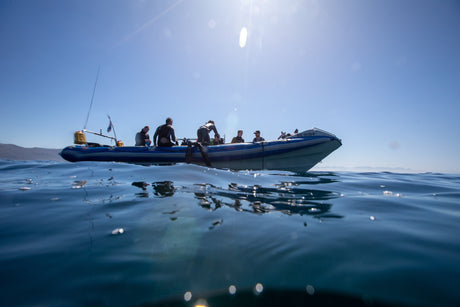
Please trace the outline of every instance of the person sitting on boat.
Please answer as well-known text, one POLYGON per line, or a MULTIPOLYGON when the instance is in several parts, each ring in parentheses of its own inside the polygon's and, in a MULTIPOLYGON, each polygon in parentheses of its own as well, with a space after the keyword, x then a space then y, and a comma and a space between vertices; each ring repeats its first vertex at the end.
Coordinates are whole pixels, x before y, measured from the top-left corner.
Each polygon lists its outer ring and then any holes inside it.
POLYGON ((279 139, 277 140, 284 139, 287 137, 286 132, 281 131, 281 135, 277 138, 279 139))
POLYGON ((224 140, 222 138, 221 139, 219 134, 215 134, 214 138, 215 139, 211 140, 211 145, 217 145, 224 144, 224 140))
POLYGON ((157 127, 156 131, 154 135, 154 144, 155 146, 164 147, 168 147, 176 145, 178 145, 178 140, 176 139, 174 129, 172 125, 173 124, 173 120, 172 119, 168 117, 165 124, 157 127))
POLYGON ((149 131, 149 126, 145 126, 141 131, 136 134, 135 141, 136 142, 135 146, 150 146, 151 142, 149 135, 147 132, 149 131))
POLYGON ((243 132, 243 130, 238 130, 237 135, 237 136, 232 139, 231 143, 244 143, 244 139, 242 138, 243 132))
POLYGON ((298 133, 298 129, 295 129, 294 133, 292 134, 284 132, 281 132, 281 134, 279 138, 278 139, 278 140, 287 138, 292 136, 298 133))
POLYGON ((197 131, 197 141, 203 145, 209 145, 210 143, 210 138, 209 133, 211 130, 214 131, 215 136, 217 134, 218 134, 216 127, 213 120, 209 120, 206 124, 200 127, 197 131))
POLYGON ((266 140, 264 138, 260 136, 260 131, 258 130, 257 129, 254 133, 256 137, 253 140, 254 144, 256 142, 261 142, 266 140))
POLYGON ((293 134, 289 134, 291 133, 286 134, 286 137, 290 137, 298 133, 298 129, 295 129, 294 133, 293 134))

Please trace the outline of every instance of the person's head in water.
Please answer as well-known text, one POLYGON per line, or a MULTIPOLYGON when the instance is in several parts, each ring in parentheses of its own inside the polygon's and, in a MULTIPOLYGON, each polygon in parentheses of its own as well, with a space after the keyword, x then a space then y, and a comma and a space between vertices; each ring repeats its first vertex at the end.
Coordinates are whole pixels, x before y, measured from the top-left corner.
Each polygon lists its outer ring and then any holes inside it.
POLYGON ((166 124, 168 125, 172 125, 173 123, 173 122, 172 118, 168 117, 166 120, 166 124))

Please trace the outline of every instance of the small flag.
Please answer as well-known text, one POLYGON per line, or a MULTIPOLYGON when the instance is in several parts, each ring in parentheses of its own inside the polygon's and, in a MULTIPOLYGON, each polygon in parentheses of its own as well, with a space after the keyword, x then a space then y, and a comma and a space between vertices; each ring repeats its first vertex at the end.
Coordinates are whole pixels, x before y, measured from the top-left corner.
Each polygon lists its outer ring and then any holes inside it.
POLYGON ((112 128, 113 128, 113 124, 109 115, 109 120, 110 122, 108 127, 107 130, 108 133, 111 132, 112 128))

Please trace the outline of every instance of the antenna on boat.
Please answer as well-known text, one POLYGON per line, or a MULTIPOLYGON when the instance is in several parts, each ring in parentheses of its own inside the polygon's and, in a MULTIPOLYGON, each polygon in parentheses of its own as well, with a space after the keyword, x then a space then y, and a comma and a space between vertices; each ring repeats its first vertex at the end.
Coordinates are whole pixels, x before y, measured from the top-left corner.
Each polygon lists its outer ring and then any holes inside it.
POLYGON ((93 91, 89 110, 87 116, 85 124, 83 130, 74 132, 74 143, 77 144, 82 145, 86 145, 90 144, 86 141, 85 132, 89 133, 103 137, 108 138, 115 141, 117 147, 121 147, 124 146, 123 142, 117 139, 115 131, 114 126, 109 115, 108 116, 110 122, 108 127, 107 129, 107 133, 111 131, 113 128, 114 136, 115 137, 111 137, 103 134, 101 129, 99 133, 98 132, 94 132, 86 129, 90 113, 92 108, 95 92, 97 85, 100 70, 100 66, 99 65, 98 69, 95 82, 93 91))
POLYGON ((100 66, 99 65, 96 78, 92 95, 90 106, 87 116, 83 131, 84 130, 86 130, 87 125, 90 113, 92 108, 93 102, 94 97, 97 84, 100 70, 100 66))

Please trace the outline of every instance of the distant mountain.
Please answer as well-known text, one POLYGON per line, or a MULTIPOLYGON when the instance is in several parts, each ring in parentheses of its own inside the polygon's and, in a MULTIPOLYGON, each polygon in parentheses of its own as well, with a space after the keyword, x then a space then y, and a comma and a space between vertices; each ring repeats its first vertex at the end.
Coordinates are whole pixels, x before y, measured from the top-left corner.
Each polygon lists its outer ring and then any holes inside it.
POLYGON ((37 147, 31 148, 26 148, 11 144, 0 144, 0 159, 17 160, 43 160, 64 162, 65 160, 59 155, 60 149, 56 149, 38 148, 37 147))

